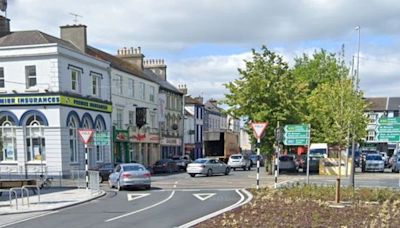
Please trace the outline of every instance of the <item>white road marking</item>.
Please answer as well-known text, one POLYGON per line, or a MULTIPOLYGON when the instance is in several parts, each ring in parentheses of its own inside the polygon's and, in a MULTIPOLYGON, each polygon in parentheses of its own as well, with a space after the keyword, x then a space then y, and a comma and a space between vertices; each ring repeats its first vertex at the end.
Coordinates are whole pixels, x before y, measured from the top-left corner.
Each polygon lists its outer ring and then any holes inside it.
POLYGON ((151 194, 149 193, 138 193, 136 194, 127 194, 128 201, 132 201, 137 199, 145 197, 151 194))
POLYGON ((232 210, 245 204, 246 204, 252 200, 253 196, 252 194, 245 189, 242 189, 242 191, 246 194, 248 198, 243 203, 244 198, 245 198, 242 193, 238 190, 236 190, 237 194, 239 194, 241 199, 234 204, 225 208, 207 215, 180 226, 178 227, 180 228, 184 228, 193 227, 193 226, 206 220, 212 218, 228 211, 232 210))
POLYGON ((176 191, 172 191, 168 198, 165 199, 157 203, 141 209, 128 213, 112 218, 105 220, 106 223, 109 222, 122 218, 138 213, 152 208, 162 204, 168 201, 174 196, 175 192, 176 191))
POLYGON ((215 193, 199 193, 197 194, 193 194, 193 196, 194 196, 199 199, 199 200, 204 201, 214 196, 215 195, 217 194, 215 193))
POLYGON ((21 223, 27 221, 42 217, 48 215, 60 212, 58 211, 53 211, 39 215, 31 217, 24 219, 19 220, 15 222, 13 222, 6 224, 0 225, 0 227, 5 227, 21 223))

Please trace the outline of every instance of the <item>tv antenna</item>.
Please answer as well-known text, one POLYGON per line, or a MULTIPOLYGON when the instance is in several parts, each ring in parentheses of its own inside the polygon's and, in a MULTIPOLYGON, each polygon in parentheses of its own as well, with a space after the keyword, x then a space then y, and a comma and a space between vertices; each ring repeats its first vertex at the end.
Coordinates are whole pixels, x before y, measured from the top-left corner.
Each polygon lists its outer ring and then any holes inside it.
POLYGON ((75 13, 70 13, 70 15, 71 15, 75 18, 73 20, 74 24, 78 24, 78 17, 82 17, 80 18, 84 17, 75 13))

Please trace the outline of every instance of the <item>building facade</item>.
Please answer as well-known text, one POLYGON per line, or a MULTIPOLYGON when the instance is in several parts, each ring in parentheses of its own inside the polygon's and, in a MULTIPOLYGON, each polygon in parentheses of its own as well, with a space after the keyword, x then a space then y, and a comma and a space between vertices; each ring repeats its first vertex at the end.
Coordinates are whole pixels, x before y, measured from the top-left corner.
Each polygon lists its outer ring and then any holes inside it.
MULTIPOLYGON (((109 63, 98 59, 86 54, 86 26, 62 26, 60 39, 39 31, 23 31, 19 32, 1 31, 3 35, 0 39, 0 122, 3 147, 1 151, 0 172, 25 172, 26 174, 36 172, 50 172, 54 175, 69 175, 71 170, 83 170, 85 166, 85 153, 84 146, 79 137, 78 129, 92 129, 97 132, 109 132, 111 128, 111 114, 112 110, 110 90, 110 80, 109 63), (79 32, 84 41, 80 47, 70 34, 79 32)), ((90 142, 88 151, 90 168, 98 164, 111 161, 110 145, 97 146, 90 142)), ((1 24, 9 23, 8 19, 0 16, 1 24)))
MULTIPOLYGON (((190 143, 186 144, 185 140, 185 153, 190 155, 191 159, 195 159, 204 157, 204 127, 203 129, 204 122, 203 120, 205 116, 204 111, 204 106, 202 103, 202 97, 193 98, 190 96, 185 96, 185 109, 188 115, 184 117, 188 119, 185 122, 185 136, 190 143), (190 126, 186 126, 186 122, 188 125, 190 126)), ((181 86, 179 87, 186 95, 187 91, 186 86, 181 86)))

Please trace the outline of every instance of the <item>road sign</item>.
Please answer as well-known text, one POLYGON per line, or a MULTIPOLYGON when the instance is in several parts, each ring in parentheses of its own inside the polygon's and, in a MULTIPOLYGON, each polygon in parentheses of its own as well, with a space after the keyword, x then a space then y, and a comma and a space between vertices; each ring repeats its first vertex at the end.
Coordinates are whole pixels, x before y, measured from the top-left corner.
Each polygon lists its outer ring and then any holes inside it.
POLYGON ((380 117, 378 121, 378 125, 400 125, 400 117, 380 117))
POLYGON ((84 144, 88 144, 88 143, 90 140, 94 132, 94 130, 92 129, 78 129, 78 130, 81 140, 84 144))
POLYGON ((308 124, 301 124, 297 125, 285 125, 284 129, 285 131, 285 133, 290 132, 308 132, 310 131, 309 126, 308 124))
POLYGON ((400 125, 380 125, 376 128, 377 132, 382 133, 396 133, 400 134, 400 125))
POLYGON ((284 140, 284 144, 287 145, 308 145, 309 143, 309 138, 296 138, 298 139, 292 138, 285 138, 284 140))
POLYGON ((111 144, 110 143, 110 133, 108 132, 97 132, 95 133, 94 134, 94 144, 99 146, 103 146, 111 144))
POLYGON ((400 142, 400 134, 384 133, 380 133, 378 134, 377 135, 377 141, 386 142, 400 142))
POLYGON ((268 124, 267 122, 262 122, 260 123, 251 123, 251 126, 253 129, 254 134, 256 138, 261 138, 261 137, 265 130, 268 124))
POLYGON ((284 130, 285 130, 284 139, 283 143, 286 145, 308 145, 310 142, 310 128, 308 124, 298 124, 296 125, 285 125, 284 130))

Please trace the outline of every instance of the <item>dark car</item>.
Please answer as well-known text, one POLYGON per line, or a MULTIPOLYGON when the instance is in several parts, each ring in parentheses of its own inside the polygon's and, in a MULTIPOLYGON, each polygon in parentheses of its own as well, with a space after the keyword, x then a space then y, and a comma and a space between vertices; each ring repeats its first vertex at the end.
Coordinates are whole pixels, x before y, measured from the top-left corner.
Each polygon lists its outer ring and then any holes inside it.
POLYGON ((160 160, 155 162, 153 166, 152 167, 153 173, 169 173, 176 172, 178 171, 178 167, 175 161, 171 159, 162 159, 160 160))
MULTIPOLYGON (((355 151, 355 155, 354 153, 355 159, 355 167, 360 167, 361 161, 361 155, 360 151, 355 151)), ((349 158, 351 158, 352 154, 351 148, 348 153, 349 158)))
POLYGON ((294 155, 283 155, 279 157, 279 172, 283 171, 298 172, 299 168, 299 165, 294 155))
POLYGON ((171 159, 175 161, 177 165, 179 170, 183 170, 186 171, 187 165, 192 162, 192 161, 189 156, 176 156, 171 159))
MULTIPOLYGON (((310 156, 309 159, 310 159, 309 170, 311 172, 315 172, 319 173, 319 166, 320 160, 324 157, 322 156, 310 156)), ((303 172, 307 172, 307 157, 304 158, 306 158, 304 163, 303 166, 303 172)))
POLYGON ((99 180, 100 182, 108 180, 109 176, 113 171, 115 166, 113 163, 104 163, 102 164, 101 164, 92 169, 92 170, 97 171, 99 171, 99 180))
POLYGON ((264 159, 262 155, 252 154, 250 156, 251 166, 256 166, 257 164, 257 160, 261 161, 260 162, 260 166, 262 167, 266 164, 265 163, 264 159))

